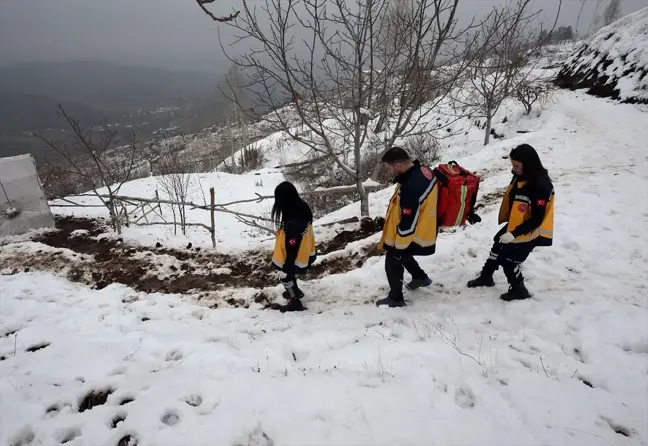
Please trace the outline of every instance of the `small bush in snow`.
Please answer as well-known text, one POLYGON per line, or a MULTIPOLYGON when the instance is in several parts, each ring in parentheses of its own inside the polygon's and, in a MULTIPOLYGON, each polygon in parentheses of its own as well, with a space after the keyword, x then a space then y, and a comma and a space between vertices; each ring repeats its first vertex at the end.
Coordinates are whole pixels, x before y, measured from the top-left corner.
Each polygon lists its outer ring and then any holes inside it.
POLYGON ((242 148, 234 157, 233 167, 226 166, 226 172, 231 173, 242 174, 262 168, 265 160, 263 150, 255 144, 242 148))
POLYGON ((430 166, 434 166, 439 161, 440 157, 441 145, 438 139, 429 134, 420 134, 407 138, 405 143, 404 148, 409 154, 412 159, 418 159, 423 165, 430 166))
POLYGON ((517 85, 514 93, 517 101, 521 103, 525 110, 525 114, 528 115, 531 113, 533 106, 537 103, 541 106, 550 100, 555 90, 553 85, 545 82, 541 83, 535 83, 531 81, 524 81, 517 85))

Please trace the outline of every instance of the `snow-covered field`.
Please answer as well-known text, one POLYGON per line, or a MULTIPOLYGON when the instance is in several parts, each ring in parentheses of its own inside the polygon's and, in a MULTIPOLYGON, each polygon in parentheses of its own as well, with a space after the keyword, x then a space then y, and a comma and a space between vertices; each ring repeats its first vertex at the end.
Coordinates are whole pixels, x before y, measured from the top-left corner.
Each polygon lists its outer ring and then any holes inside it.
MULTIPOLYGON (((182 296, 139 293, 115 284, 97 292, 49 274, 30 272, 0 277, 0 445, 125 445, 129 439, 139 445, 433 445, 647 445, 648 437, 648 115, 629 105, 620 105, 577 92, 563 92, 542 116, 511 119, 497 128, 507 138, 482 148, 480 133, 465 135, 466 146, 450 145, 447 155, 485 176, 480 197, 499 191, 509 182, 508 150, 521 141, 535 145, 555 182, 557 204, 555 245, 535 251, 523 267, 533 299, 505 304, 496 297, 507 288, 502 274, 495 289, 470 291, 463 286, 482 266, 496 228, 496 200, 480 211, 484 223, 440 236, 437 254, 419 261, 436 283, 431 289, 408 294, 409 307, 392 310, 375 308, 371 301, 387 292, 381 256, 370 258, 362 268, 302 283, 309 312, 288 314, 249 308, 211 310, 182 296)), ((216 174, 204 183, 235 186, 216 196, 243 192, 245 179, 216 174)), ((392 188, 371 195, 372 212, 383 213, 392 188)), ((356 204, 329 215, 317 224, 357 214, 356 204)), ((271 191, 277 179, 266 173, 263 193, 271 191)), ((234 297, 250 295, 247 288, 221 292, 234 297)), ((375 235, 350 247, 377 241, 375 235)), ((239 241, 221 238, 235 247, 239 241)))
MULTIPOLYGON (((255 198, 257 194, 266 196, 274 194, 274 189, 284 178, 281 172, 275 169, 261 169, 263 170, 242 175, 237 175, 220 172, 197 174, 192 174, 188 190, 187 200, 203 207, 210 203, 209 188, 215 188, 215 203, 219 204, 255 198)), ((211 247, 210 233, 203 227, 188 227, 186 236, 182 235, 179 224, 175 231, 173 226, 144 226, 132 225, 124 230, 124 239, 150 245, 160 242, 169 247, 184 247, 190 242, 196 246, 211 247)), ((215 213, 215 226, 216 242, 219 249, 229 251, 249 248, 259 243, 259 239, 268 238, 268 234, 239 222, 234 215, 220 212, 215 213)), ((154 199, 157 190, 161 199, 170 199, 156 177, 149 177, 125 183, 119 191, 119 195, 149 199, 154 199)), ((249 214, 268 217, 273 202, 267 201, 244 203, 228 207, 232 210, 249 214)), ((108 217, 108 210, 104 207, 81 208, 77 207, 53 208, 61 215, 68 215, 88 217, 108 217)), ((210 222, 209 210, 193 209, 187 206, 187 221, 191 223, 201 223, 209 226, 210 222)), ((75 203, 96 205, 101 203, 96 197, 72 197, 75 203)), ((173 215, 170 205, 161 205, 162 212, 167 222, 173 222, 173 215)), ((152 212, 147 218, 151 221, 163 221, 152 212)), ((58 200, 56 203, 68 204, 58 200)), ((100 189, 99 193, 107 193, 100 189)), ((141 214, 130 217, 139 217, 141 214)))

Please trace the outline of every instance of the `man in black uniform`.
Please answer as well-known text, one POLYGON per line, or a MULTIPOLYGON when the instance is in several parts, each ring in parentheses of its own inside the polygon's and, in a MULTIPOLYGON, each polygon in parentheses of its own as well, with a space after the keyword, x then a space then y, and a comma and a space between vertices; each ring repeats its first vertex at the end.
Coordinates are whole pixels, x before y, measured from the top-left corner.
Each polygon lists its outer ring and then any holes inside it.
POLYGON ((405 305, 402 289, 403 277, 405 268, 411 274, 412 280, 407 284, 407 288, 412 290, 420 287, 429 286, 432 282, 412 256, 426 256, 434 253, 437 234, 437 209, 438 188, 437 181, 431 169, 420 165, 419 161, 412 161, 406 151, 398 147, 393 147, 382 156, 383 165, 397 184, 394 194, 391 198, 379 247, 386 250, 385 269, 390 288, 389 296, 377 301, 377 305, 387 305, 391 307, 400 307, 405 305))

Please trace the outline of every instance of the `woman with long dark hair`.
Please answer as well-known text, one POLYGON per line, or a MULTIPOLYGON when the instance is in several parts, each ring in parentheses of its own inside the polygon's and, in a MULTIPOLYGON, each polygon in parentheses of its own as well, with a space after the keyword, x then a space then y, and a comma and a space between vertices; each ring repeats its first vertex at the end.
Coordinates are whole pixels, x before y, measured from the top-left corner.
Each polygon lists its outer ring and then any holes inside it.
POLYGON ((293 183, 286 181, 277 186, 274 193, 275 200, 271 213, 271 217, 277 228, 275 246, 272 261, 276 268, 282 271, 281 282, 285 289, 282 296, 289 301, 281 310, 286 311, 300 311, 304 310, 301 300, 304 294, 297 285, 296 275, 305 273, 315 260, 316 256, 315 241, 312 227, 313 215, 309 206, 301 198, 293 183))
POLYGON ((490 254, 479 276, 475 279, 468 282, 467 287, 494 287, 493 274, 501 265, 509 283, 509 291, 501 295, 501 299, 508 301, 526 299, 531 296, 525 285, 520 266, 527 258, 534 248, 540 246, 551 246, 553 241, 554 199, 555 195, 552 182, 535 149, 527 144, 522 144, 513 149, 510 153, 513 177, 507 189, 499 211, 499 224, 506 223, 496 235, 490 254))

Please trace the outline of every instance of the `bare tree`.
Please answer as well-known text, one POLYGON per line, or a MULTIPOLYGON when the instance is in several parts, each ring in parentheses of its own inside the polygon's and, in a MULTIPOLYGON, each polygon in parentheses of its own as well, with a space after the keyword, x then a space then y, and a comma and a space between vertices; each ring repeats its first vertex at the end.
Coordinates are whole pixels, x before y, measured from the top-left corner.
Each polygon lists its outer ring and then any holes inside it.
POLYGON ((621 0, 610 0, 610 2, 605 9, 603 13, 603 26, 609 25, 619 19, 621 10, 621 0))
POLYGON ((187 224, 185 203, 189 202, 189 195, 192 184, 192 175, 190 170, 186 168, 186 163, 183 161, 178 153, 164 155, 160 160, 158 165, 159 173, 157 180, 160 187, 166 194, 169 200, 179 204, 170 204, 174 220, 174 235, 177 234, 177 227, 175 223, 179 223, 183 235, 186 235, 186 230, 187 224))
MULTIPOLYGON (((415 14, 413 3, 409 0, 394 0, 386 6, 385 14, 380 18, 381 22, 380 25, 384 38, 381 42, 383 46, 380 50, 383 54, 385 60, 391 60, 396 58, 402 57, 399 53, 401 46, 407 41, 413 38, 415 30, 414 27, 409 26, 415 14)), ((382 81, 382 85, 376 85, 377 95, 375 102, 375 108, 378 114, 377 120, 373 132, 378 133, 384 130, 386 122, 389 118, 391 110, 394 104, 390 97, 390 82, 394 79, 387 76, 383 76, 378 80, 382 81)))
POLYGON ((597 0, 597 3, 588 28, 587 35, 589 35, 592 33, 597 31, 599 27, 601 19, 601 17, 597 14, 601 4, 602 0, 597 0))
POLYGON ((62 157, 59 173, 75 180, 89 187, 95 195, 108 210, 114 230, 121 234, 121 224, 116 197, 125 182, 129 181, 135 165, 136 156, 142 147, 137 135, 137 131, 133 131, 131 143, 125 146, 115 147, 114 140, 117 133, 106 125, 99 131, 92 127, 85 129, 59 105, 60 112, 72 131, 73 141, 70 145, 49 140, 39 134, 34 135, 41 140, 52 150, 62 157), (107 192, 98 192, 103 187, 107 192))
POLYGON ((215 0, 196 0, 196 1, 200 7, 210 18, 216 22, 222 23, 231 21, 236 19, 239 15, 241 11, 236 11, 232 13, 228 16, 217 16, 210 12, 205 6, 206 4, 210 4, 215 2, 215 0))
MULTIPOLYGON (((369 216, 368 196, 361 171, 363 147, 372 139, 378 137, 384 142, 383 151, 389 149, 397 138, 418 132, 430 130, 423 125, 425 116, 434 109, 460 77, 466 66, 464 56, 471 51, 471 45, 466 42, 467 30, 473 29, 473 25, 459 29, 455 17, 459 0, 400 0, 409 3, 410 12, 399 18, 397 28, 389 24, 394 22, 387 19, 390 0, 266 0, 263 7, 251 6, 249 0, 243 0, 243 11, 237 20, 228 23, 240 43, 247 46, 236 59, 231 58, 248 79, 247 87, 253 98, 253 111, 258 114, 272 112, 264 117, 274 131, 281 131, 320 155, 343 173, 355 186, 360 197, 362 216, 369 216), (421 98, 430 98, 431 102, 421 107, 421 98)), ((378 164, 370 177, 375 178, 379 172, 378 164)))
POLYGON ((550 40, 555 24, 550 32, 543 32, 541 28, 533 27, 540 12, 531 13, 527 11, 531 0, 518 0, 516 5, 495 9, 485 24, 481 36, 487 49, 472 59, 469 72, 470 80, 470 88, 459 93, 457 102, 471 111, 472 116, 485 118, 485 127, 484 146, 489 143, 493 118, 506 98, 514 96, 519 87, 525 84, 531 85, 530 80, 534 67, 531 61, 539 59, 543 45, 550 40))
POLYGON ((588 0, 580 0, 581 4, 580 9, 578 14, 576 23, 575 28, 575 33, 576 35, 580 35, 579 28, 579 24, 584 7, 587 1, 588 0))
POLYGON ((555 88, 552 82, 544 79, 539 80, 534 78, 526 77, 517 83, 515 90, 515 98, 524 106, 526 116, 530 114, 533 108, 536 103, 542 105, 550 100, 555 91, 555 88))

